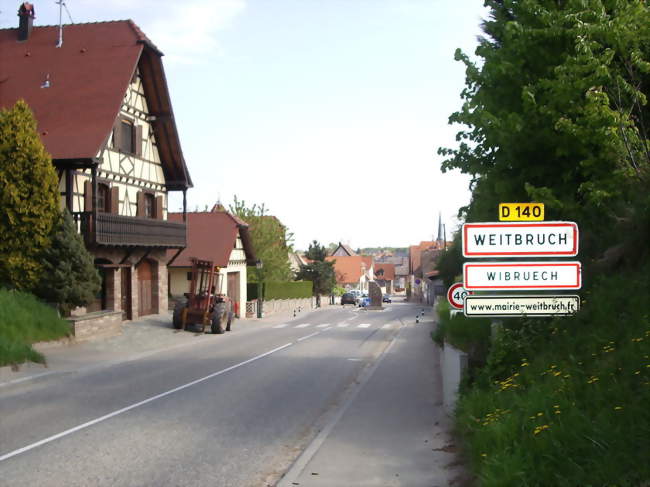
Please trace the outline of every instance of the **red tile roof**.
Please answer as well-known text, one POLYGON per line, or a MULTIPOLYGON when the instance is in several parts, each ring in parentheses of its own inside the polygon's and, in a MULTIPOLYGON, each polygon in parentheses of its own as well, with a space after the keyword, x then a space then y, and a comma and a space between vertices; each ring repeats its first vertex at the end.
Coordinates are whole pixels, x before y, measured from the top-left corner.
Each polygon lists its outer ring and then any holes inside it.
POLYGON ((395 264, 385 263, 375 263, 374 274, 376 279, 391 280, 395 280, 395 264), (379 272, 383 269, 383 274, 379 272))
POLYGON ((34 27, 28 41, 17 42, 18 29, 0 29, 0 107, 9 108, 19 99, 24 99, 35 113, 41 138, 47 150, 54 159, 89 159, 97 156, 111 134, 113 125, 134 72, 139 66, 150 112, 158 118, 152 122, 165 175, 171 189, 182 189, 192 185, 181 150, 161 59, 162 54, 131 20, 65 25, 63 31, 63 46, 57 49, 58 26, 34 27), (47 80, 50 87, 42 87, 47 80))
MULTIPOLYGON (((227 267, 230 256, 233 250, 238 229, 241 236, 248 265, 254 265, 255 257, 250 241, 247 225, 237 218, 226 212, 195 212, 187 214, 187 223, 188 241, 187 246, 170 267, 191 267, 190 257, 213 261, 216 266, 227 267)), ((168 221, 183 222, 183 213, 168 213, 168 221)), ((169 259, 177 252, 170 250, 167 254, 169 259)))
POLYGON ((363 274, 362 263, 363 265, 363 257, 355 255, 356 256, 330 256, 326 257, 325 261, 335 261, 334 265, 336 278, 338 284, 350 284, 359 283, 360 279, 363 274))

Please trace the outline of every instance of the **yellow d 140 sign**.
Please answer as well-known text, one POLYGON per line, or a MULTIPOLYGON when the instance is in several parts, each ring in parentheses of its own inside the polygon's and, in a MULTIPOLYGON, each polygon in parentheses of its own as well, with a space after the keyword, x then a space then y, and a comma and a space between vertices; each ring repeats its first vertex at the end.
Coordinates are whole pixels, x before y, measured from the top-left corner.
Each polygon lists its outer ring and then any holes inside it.
POLYGON ((499 203, 499 221, 544 221, 544 203, 499 203))

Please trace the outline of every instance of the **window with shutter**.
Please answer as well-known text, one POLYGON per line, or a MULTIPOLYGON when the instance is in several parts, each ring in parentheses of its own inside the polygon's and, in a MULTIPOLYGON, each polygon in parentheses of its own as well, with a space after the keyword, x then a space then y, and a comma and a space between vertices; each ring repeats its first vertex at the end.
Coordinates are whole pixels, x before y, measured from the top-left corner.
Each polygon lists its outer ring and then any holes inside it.
POLYGON ((109 187, 105 184, 99 183, 97 189, 97 212, 110 212, 111 208, 110 207, 110 194, 109 187))
POLYGON ((154 195, 145 192, 144 197, 144 217, 149 218, 154 218, 155 206, 155 202, 154 195))

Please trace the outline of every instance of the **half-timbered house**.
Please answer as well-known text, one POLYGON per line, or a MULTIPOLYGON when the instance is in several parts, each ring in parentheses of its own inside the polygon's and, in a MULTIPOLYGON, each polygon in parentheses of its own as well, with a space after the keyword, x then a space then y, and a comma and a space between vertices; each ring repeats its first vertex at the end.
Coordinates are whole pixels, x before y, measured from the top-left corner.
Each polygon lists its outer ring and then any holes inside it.
POLYGON ((107 309, 121 310, 124 319, 166 311, 168 307, 167 250, 174 249, 182 250, 186 245, 186 227, 184 220, 173 222, 167 220, 168 196, 170 191, 182 191, 185 214, 186 191, 192 184, 181 149, 162 63, 162 54, 131 20, 67 25, 60 35, 58 26, 33 27, 33 8, 25 2, 19 10, 19 29, 0 29, 0 107, 11 107, 19 99, 24 99, 34 112, 41 140, 52 157, 60 179, 61 205, 71 211, 102 276, 102 290, 91 310, 107 309))

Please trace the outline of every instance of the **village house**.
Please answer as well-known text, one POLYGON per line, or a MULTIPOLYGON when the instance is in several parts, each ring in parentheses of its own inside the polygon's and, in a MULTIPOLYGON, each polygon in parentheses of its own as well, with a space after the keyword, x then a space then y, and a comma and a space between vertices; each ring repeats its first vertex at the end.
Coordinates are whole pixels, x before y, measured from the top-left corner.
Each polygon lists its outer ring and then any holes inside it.
MULTIPOLYGON (((247 299, 247 266, 255 266, 256 260, 250 237, 248 224, 226 211, 221 206, 215 205, 211 212, 191 212, 185 214, 188 233, 188 245, 179 254, 171 250, 168 253, 169 284, 170 294, 173 298, 180 298, 190 290, 192 257, 210 261, 219 269, 216 293, 226 295, 232 300, 234 313, 238 318, 244 313, 247 299)), ((184 215, 180 213, 169 213, 169 221, 182 222, 184 215)))
POLYGON ((331 256, 355 256, 357 255, 354 251, 349 245, 339 242, 338 246, 333 252, 332 250, 331 256))
POLYGON ((40 137, 58 172, 62 207, 71 212, 102 277, 101 293, 89 310, 121 310, 123 320, 168 310, 167 251, 186 247, 186 226, 183 217, 169 222, 167 212, 169 191, 182 192, 185 213, 186 192, 192 185, 181 148, 162 62, 162 54, 146 35, 131 20, 67 25, 60 32, 58 26, 33 27, 34 11, 30 3, 23 3, 19 11, 19 28, 0 30, 0 108, 10 108, 20 99, 24 99, 34 112, 40 137))
POLYGON ((364 292, 368 292, 368 283, 374 279, 374 266, 372 257, 355 255, 353 256, 327 256, 325 261, 334 262, 335 277, 338 285, 343 287, 347 290, 355 289, 364 292))
POLYGON ((375 263, 374 268, 375 279, 377 283, 381 289, 383 294, 392 294, 394 291, 395 269, 395 265, 388 263, 375 263))

